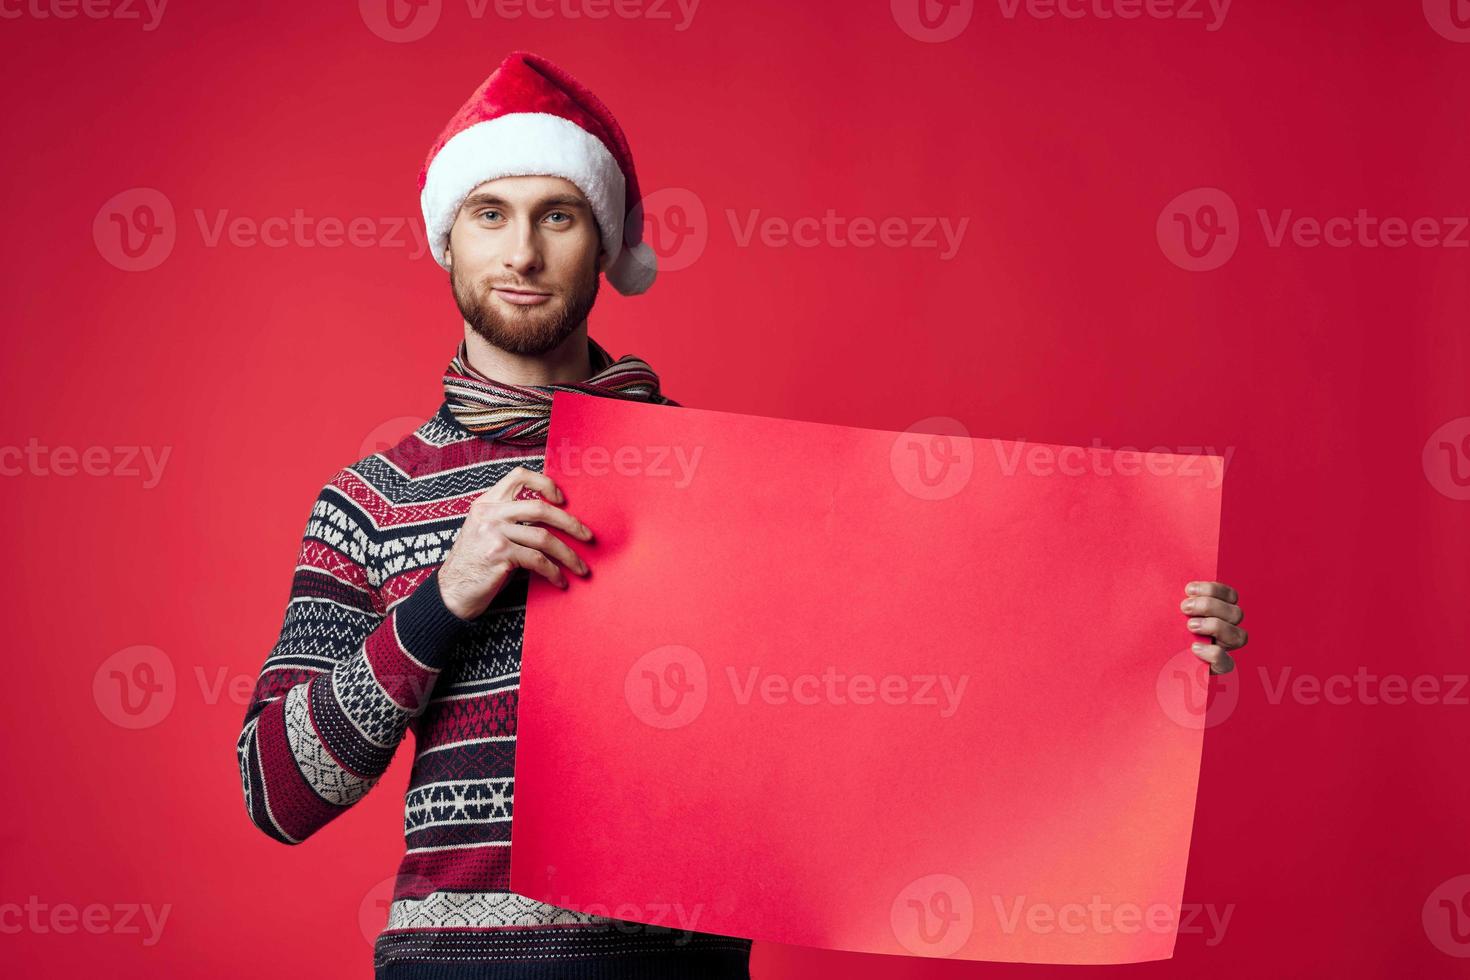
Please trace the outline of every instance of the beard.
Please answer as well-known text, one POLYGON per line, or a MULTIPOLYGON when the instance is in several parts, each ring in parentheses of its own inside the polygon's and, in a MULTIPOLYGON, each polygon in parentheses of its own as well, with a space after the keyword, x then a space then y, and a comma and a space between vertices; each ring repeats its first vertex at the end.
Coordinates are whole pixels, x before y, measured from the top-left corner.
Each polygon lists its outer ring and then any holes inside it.
MULTIPOLYGON (((550 302, 536 306, 517 307, 507 303, 497 304, 492 294, 492 282, 486 282, 481 290, 461 279, 457 267, 451 270, 451 286, 455 301, 465 321, 478 336, 501 350, 522 356, 539 356, 557 348, 581 325, 594 305, 600 285, 600 276, 595 263, 589 266, 590 274, 584 273, 566 294, 554 294, 550 302)), ((516 289, 517 283, 494 280, 493 284, 516 289)))

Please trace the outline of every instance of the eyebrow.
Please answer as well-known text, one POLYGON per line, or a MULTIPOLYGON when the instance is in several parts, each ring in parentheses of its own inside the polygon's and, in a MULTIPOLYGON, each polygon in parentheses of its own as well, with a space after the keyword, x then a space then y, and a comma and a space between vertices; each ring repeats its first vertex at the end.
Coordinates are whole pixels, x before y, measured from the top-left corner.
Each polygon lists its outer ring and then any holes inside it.
MULTIPOLYGON (((548 207, 557 206, 585 212, 587 206, 585 201, 573 195, 560 194, 543 198, 534 203, 532 210, 548 207)), ((472 209, 482 206, 495 206, 513 208, 511 203, 495 195, 486 193, 475 193, 466 198, 463 208, 472 209)))

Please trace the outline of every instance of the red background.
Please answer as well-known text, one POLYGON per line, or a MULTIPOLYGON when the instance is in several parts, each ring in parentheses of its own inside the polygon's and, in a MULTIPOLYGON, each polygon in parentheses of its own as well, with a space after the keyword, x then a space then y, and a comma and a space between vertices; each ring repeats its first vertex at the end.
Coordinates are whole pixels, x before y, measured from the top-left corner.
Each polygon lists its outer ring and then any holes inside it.
MULTIPOLYGON (((1368 674, 1447 679, 1467 670, 1462 629, 1470 503, 1450 496, 1449 455, 1420 463, 1432 432, 1466 415, 1466 249, 1270 244, 1257 215, 1464 217, 1470 46, 1440 36, 1418 3, 1235 3, 1217 31, 1204 20, 1036 17, 981 3, 958 38, 924 44, 903 31, 886 0, 841 5, 704 0, 684 31, 673 18, 478 17, 451 0, 423 39, 395 44, 369 30, 373 4, 171 4, 153 31, 134 19, 37 17, 33 0, 2 8, 0 72, 9 145, 0 254, 6 329, 2 447, 119 447, 171 452, 157 486, 123 472, 68 476, 34 465, 5 470, 8 721, 1 742, 0 903, 169 907, 160 942, 146 947, 137 933, 5 927, 0 948, 7 973, 121 976, 367 976, 371 947, 358 916, 396 866, 409 752, 400 752, 380 789, 303 848, 270 842, 246 820, 234 751, 245 695, 281 624, 296 548, 316 491, 337 470, 438 406, 441 374, 462 332, 443 274, 403 230, 376 245, 330 247, 301 234, 282 247, 207 241, 200 220, 305 216, 418 224, 415 174, 438 129, 505 53, 520 47, 548 55, 595 89, 621 118, 649 191, 672 189, 706 209, 707 248, 640 298, 603 289, 590 332, 616 355, 633 351, 653 363, 671 396, 690 406, 899 430, 931 415, 959 419, 972 435, 1082 445, 1234 449, 1225 484, 1220 576, 1240 589, 1254 641, 1240 656, 1238 707, 1207 734, 1186 901, 1232 914, 1222 940, 1182 934, 1173 961, 1091 971, 1108 976, 1451 975, 1466 966, 1430 941, 1446 920, 1420 919, 1432 891, 1469 870, 1464 703, 1387 704, 1355 692, 1340 704, 1270 695, 1283 678, 1368 674), (944 261, 936 248, 738 243, 728 218, 824 216, 970 219, 958 254, 944 261), (1239 207, 1238 251, 1215 271, 1186 272, 1168 259, 1154 228, 1171 199, 1196 187, 1219 188, 1239 207), (140 643, 160 649, 176 672, 172 706, 155 725, 127 730, 92 683, 109 656, 140 643), (159 190, 173 209, 174 248, 144 271, 123 270, 109 212, 136 214, 137 187, 159 190)), ((1062 977, 1079 971, 857 955, 756 944, 755 977, 1062 977)), ((1078 669, 1107 669, 1076 623, 1078 669)), ((1058 582, 1055 616, 1067 617, 1067 583, 1058 582)))

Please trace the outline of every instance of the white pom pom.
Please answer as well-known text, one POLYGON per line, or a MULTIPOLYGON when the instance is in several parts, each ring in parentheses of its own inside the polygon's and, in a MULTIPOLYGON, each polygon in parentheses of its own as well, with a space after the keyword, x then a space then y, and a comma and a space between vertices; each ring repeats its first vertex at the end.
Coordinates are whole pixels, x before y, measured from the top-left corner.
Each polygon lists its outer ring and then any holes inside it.
POLYGON ((657 256, 647 242, 641 242, 635 246, 623 248, 617 258, 608 268, 605 274, 608 282, 622 295, 636 295, 644 292, 654 283, 657 273, 657 256))

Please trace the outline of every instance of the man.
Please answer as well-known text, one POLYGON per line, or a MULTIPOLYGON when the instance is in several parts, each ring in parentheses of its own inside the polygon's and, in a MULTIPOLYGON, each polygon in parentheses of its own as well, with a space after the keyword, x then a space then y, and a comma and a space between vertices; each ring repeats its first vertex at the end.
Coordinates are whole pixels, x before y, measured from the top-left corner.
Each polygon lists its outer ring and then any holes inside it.
MULTIPOLYGON (((458 112, 435 144, 420 175, 421 204, 436 259, 448 272, 465 331, 444 378, 445 399, 435 416, 395 446, 345 467, 319 493, 304 535, 281 636, 262 669, 237 745, 247 811, 260 830, 283 843, 300 843, 364 796, 378 780, 409 728, 415 733, 415 758, 405 801, 405 846, 386 927, 375 940, 374 965, 379 978, 748 977, 749 941, 666 926, 640 926, 535 901, 509 892, 509 851, 520 648, 528 576, 538 574, 562 588, 589 571, 583 558, 549 528, 579 542, 593 539, 542 469, 552 393, 564 390, 671 405, 650 365, 629 354, 615 361, 586 331, 601 275, 628 296, 644 292, 654 281, 656 259, 627 215, 641 200, 627 142, 607 107, 566 73, 536 54, 511 54, 458 112)), ((1215 641, 1195 648, 1217 673, 1234 668, 1228 651, 1245 643, 1235 591, 1217 583, 1189 583, 1183 607, 1192 630, 1215 641)))

